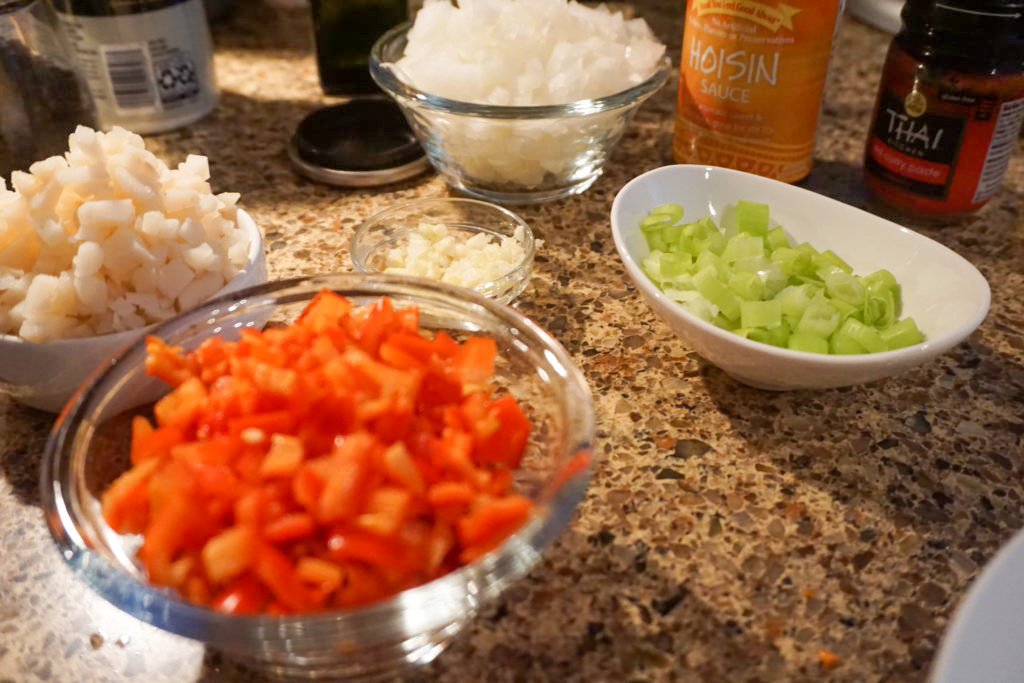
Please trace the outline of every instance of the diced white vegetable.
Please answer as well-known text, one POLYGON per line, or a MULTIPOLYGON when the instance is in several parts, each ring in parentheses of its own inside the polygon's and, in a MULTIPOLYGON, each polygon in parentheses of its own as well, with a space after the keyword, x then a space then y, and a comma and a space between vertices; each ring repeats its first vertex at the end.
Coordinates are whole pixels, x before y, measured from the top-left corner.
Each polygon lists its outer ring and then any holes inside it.
POLYGON ((36 232, 43 243, 48 247, 54 247, 65 244, 68 240, 68 236, 59 222, 51 218, 47 218, 41 225, 37 224, 36 232))
POLYGON ((61 156, 53 156, 46 159, 38 161, 30 165, 29 169, 29 173, 38 178, 41 182, 46 183, 50 181, 56 173, 68 167, 67 161, 61 156))
MULTIPOLYGON (((148 295, 156 292, 157 288, 157 265, 150 264, 148 265, 143 265, 136 269, 131 278, 131 283, 132 287, 135 292, 148 295)), ((160 261, 161 266, 164 261, 160 261)))
POLYGON ((203 243, 184 252, 184 260, 189 267, 198 272, 219 270, 218 256, 214 252, 211 246, 207 243, 203 243))
POLYGON ((119 226, 133 224, 135 217, 135 207, 130 199, 89 200, 80 205, 77 212, 77 216, 80 226, 75 238, 84 241, 101 241, 105 239, 119 226))
POLYGON ((195 274, 182 260, 175 259, 159 268, 159 272, 157 284, 157 289, 168 298, 173 299, 177 297, 192 280, 195 274))
POLYGON ((69 138, 69 152, 34 163, 27 172, 12 172, 10 191, 0 182, 0 333, 19 334, 31 341, 106 333, 153 323, 200 302, 216 292, 245 266, 250 241, 236 223, 237 193, 212 194, 209 183, 209 164, 205 157, 191 155, 173 170, 144 148, 144 141, 136 134, 117 128, 105 133, 79 126, 69 138))
MULTIPOLYGON (((641 83, 654 73, 665 49, 642 19, 624 20, 621 13, 608 11, 600 2, 596 8, 566 0, 427 0, 417 15, 402 57, 394 65, 404 81, 423 91, 460 101, 497 105, 551 105, 612 95, 641 83)), ((580 131, 578 122, 569 127, 551 119, 538 122, 455 118, 443 113, 425 111, 431 126, 436 126, 446 151, 473 178, 495 182, 512 182, 525 187, 537 187, 548 173, 561 174, 576 164, 594 136, 609 134, 622 124, 615 111, 587 118, 588 130, 580 131)))
POLYGON ((520 264, 525 256, 522 242, 525 237, 521 228, 517 228, 513 237, 507 237, 500 240, 485 233, 476 233, 467 239, 464 232, 449 229, 447 225, 421 222, 415 231, 410 233, 407 241, 385 253, 385 272, 419 276, 468 287, 473 287, 494 281, 508 274, 520 264))
POLYGON ((212 296, 224 286, 225 282, 219 272, 206 272, 205 274, 192 280, 180 293, 177 298, 179 310, 187 310, 192 308, 212 296))
POLYGON ((178 234, 183 241, 190 246, 196 246, 204 242, 206 238, 206 232, 201 222, 198 221, 191 217, 187 217, 181 223, 178 234))
POLYGON ((179 164, 178 169, 182 171, 196 176, 204 181, 208 180, 210 177, 209 165, 207 157, 198 155, 191 154, 187 156, 185 161, 179 164))
POLYGON ((97 312, 105 309, 108 301, 108 288, 105 280, 94 274, 92 275, 74 276, 74 288, 79 301, 88 312, 97 312))
POLYGON ((153 199, 156 194, 153 189, 148 186, 129 171, 122 167, 117 167, 112 170, 111 177, 114 182, 121 191, 137 203, 145 203, 153 199))
POLYGON ((79 277, 93 276, 99 271, 103 264, 104 258, 103 246, 95 242, 83 242, 79 246, 73 262, 74 270, 74 274, 79 277))
POLYGON ((165 208, 168 214, 179 214, 184 215, 198 207, 198 201, 199 195, 196 190, 188 188, 172 188, 164 191, 164 202, 165 208))

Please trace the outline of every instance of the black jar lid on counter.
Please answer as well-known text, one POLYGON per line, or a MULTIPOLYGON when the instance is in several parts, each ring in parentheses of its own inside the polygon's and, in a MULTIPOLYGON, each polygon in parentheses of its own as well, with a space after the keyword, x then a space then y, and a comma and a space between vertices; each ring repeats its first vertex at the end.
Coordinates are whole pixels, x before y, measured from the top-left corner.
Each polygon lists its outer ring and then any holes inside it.
POLYGON ((352 98, 345 102, 315 110, 301 121, 289 143, 288 154, 299 173, 313 180, 341 187, 369 187, 398 182, 414 177, 429 168, 429 164, 417 140, 397 105, 384 95, 352 98))

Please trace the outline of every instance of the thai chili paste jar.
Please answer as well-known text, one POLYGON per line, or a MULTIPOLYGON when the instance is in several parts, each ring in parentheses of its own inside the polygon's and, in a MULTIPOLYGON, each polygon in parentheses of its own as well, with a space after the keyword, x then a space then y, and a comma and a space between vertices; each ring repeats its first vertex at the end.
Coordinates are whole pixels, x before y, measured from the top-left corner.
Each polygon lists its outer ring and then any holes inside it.
POLYGON ((867 185, 881 201, 901 211, 925 219, 953 220, 980 208, 995 194, 1006 170, 1024 118, 1024 0, 909 0, 902 11, 902 28, 890 45, 866 148, 864 169, 867 185))

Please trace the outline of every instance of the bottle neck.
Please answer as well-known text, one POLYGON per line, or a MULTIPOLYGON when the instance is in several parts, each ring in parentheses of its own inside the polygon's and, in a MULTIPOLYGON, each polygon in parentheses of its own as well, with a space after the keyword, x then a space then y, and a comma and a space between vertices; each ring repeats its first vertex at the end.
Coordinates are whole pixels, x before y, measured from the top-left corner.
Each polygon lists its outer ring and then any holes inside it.
POLYGON ((961 28, 922 23, 904 24, 896 38, 897 45, 909 54, 936 67, 976 74, 988 74, 995 75, 1024 73, 1024 35, 1009 35, 997 32, 965 31, 961 28))

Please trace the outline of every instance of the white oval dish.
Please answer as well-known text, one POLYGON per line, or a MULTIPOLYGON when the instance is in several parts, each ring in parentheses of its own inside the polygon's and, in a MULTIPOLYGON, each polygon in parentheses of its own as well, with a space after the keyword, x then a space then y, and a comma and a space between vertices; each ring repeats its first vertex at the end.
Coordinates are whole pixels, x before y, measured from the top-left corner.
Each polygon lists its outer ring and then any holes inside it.
POLYGON ((806 189, 740 171, 697 165, 672 165, 652 170, 631 180, 617 193, 610 212, 613 238, 626 270, 645 300, 696 352, 736 379, 751 386, 771 390, 816 389, 861 384, 897 374, 943 354, 978 327, 988 311, 991 295, 987 281, 973 265, 945 246, 897 224, 806 189), (818 250, 833 249, 862 276, 883 267, 891 271, 903 288, 903 316, 912 316, 926 338, 926 342, 894 351, 857 355, 824 355, 785 349, 748 340, 698 318, 668 298, 643 272, 639 263, 649 250, 639 225, 650 209, 665 202, 683 205, 687 223, 708 215, 718 220, 726 207, 742 199, 769 204, 774 223, 782 225, 793 243, 808 242, 818 250))
MULTIPOLYGON (((51 341, 41 343, 27 342, 13 335, 0 335, 0 389, 22 404, 49 412, 58 412, 74 392, 99 364, 155 326, 148 327, 99 336, 51 341)), ((250 245, 245 268, 221 289, 216 296, 266 282, 267 278, 262 236, 258 226, 245 211, 239 210, 237 215, 238 225, 250 236, 250 245)))
POLYGON ((1011 542, 1000 551, 971 586, 964 600, 957 608, 942 643, 930 676, 931 683, 960 683, 966 681, 989 683, 1020 683, 1024 669, 1024 650, 1019 646, 1024 640, 1024 593, 1020 579, 1024 569, 1024 533, 1017 533, 1011 542))

